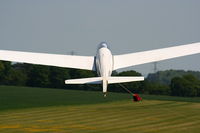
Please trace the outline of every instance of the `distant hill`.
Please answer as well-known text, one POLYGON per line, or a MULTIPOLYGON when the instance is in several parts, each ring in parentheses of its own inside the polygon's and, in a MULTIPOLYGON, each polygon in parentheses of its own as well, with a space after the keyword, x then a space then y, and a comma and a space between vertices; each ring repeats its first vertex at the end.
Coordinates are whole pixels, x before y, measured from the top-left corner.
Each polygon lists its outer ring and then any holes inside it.
POLYGON ((146 80, 150 81, 151 82, 158 82, 162 84, 169 85, 171 81, 172 78, 177 77, 182 77, 184 75, 192 74, 194 76, 199 79, 200 79, 200 72, 198 71, 192 71, 176 70, 168 70, 164 71, 159 71, 155 73, 151 73, 147 76, 146 80))

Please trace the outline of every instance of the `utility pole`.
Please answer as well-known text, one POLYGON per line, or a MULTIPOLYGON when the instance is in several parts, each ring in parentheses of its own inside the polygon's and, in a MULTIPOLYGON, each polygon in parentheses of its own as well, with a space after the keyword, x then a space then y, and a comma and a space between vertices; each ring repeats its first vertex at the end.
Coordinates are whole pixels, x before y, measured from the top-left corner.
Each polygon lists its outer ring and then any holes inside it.
POLYGON ((158 62, 154 62, 153 65, 154 63, 154 70, 153 68, 155 74, 158 70, 157 66, 158 62))
POLYGON ((70 55, 75 55, 75 52, 72 50, 70 53, 70 55))

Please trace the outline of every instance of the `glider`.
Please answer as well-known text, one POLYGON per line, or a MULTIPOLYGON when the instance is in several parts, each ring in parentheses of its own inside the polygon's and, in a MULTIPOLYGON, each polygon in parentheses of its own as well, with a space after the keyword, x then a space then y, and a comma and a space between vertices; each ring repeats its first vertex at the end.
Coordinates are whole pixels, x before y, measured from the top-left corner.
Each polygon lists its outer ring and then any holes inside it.
POLYGON ((128 82, 137 81, 143 81, 144 77, 137 76, 133 77, 115 77, 111 76, 113 70, 116 70, 122 68, 153 62, 179 57, 200 53, 200 43, 194 43, 190 44, 171 47, 153 50, 141 52, 119 55, 113 55, 105 42, 103 42, 98 45, 96 56, 82 56, 68 55, 48 54, 42 53, 22 52, 18 51, 0 50, 0 60, 16 62, 35 64, 42 65, 55 66, 59 67, 72 68, 90 70, 96 71, 99 77, 76 79, 66 80, 65 83, 68 84, 102 84, 103 88, 103 92, 106 97, 107 88, 108 84, 128 82))

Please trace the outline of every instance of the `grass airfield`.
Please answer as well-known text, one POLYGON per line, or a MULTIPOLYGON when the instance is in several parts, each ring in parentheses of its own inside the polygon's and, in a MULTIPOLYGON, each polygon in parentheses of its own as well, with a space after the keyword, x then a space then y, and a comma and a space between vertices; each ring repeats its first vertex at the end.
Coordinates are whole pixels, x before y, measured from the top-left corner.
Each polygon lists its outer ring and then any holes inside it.
POLYGON ((199 133, 200 129, 200 98, 184 98, 164 96, 153 96, 143 95, 143 102, 133 102, 128 94, 110 93, 107 98, 103 98, 102 93, 100 92, 78 91, 54 89, 20 87, 12 87, 0 86, 0 133, 128 133, 126 132, 142 133, 199 133))

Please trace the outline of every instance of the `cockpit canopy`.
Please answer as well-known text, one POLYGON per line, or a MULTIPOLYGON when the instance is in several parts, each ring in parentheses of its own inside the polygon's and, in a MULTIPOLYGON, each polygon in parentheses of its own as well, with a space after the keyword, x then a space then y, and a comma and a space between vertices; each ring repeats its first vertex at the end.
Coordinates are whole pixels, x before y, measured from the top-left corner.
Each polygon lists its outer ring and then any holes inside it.
POLYGON ((104 48, 108 48, 108 47, 106 43, 107 42, 102 42, 98 45, 98 49, 104 48))

